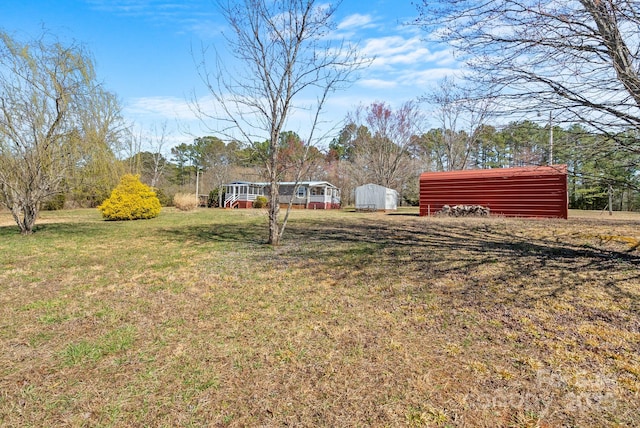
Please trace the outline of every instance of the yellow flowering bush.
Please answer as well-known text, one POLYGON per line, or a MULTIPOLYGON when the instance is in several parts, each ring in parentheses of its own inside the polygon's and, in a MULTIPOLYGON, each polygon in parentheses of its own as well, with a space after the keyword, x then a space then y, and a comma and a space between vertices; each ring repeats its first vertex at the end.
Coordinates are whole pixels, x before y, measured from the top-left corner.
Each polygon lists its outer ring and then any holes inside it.
POLYGON ((109 198, 104 201, 98 208, 105 220, 128 220, 147 219, 157 217, 161 210, 161 204, 154 191, 148 186, 139 181, 139 175, 127 174, 121 178, 120 182, 117 187, 113 190, 109 198))
POLYGON ((268 199, 264 196, 257 196, 252 205, 254 209, 255 208, 263 208, 267 207, 268 203, 268 199))

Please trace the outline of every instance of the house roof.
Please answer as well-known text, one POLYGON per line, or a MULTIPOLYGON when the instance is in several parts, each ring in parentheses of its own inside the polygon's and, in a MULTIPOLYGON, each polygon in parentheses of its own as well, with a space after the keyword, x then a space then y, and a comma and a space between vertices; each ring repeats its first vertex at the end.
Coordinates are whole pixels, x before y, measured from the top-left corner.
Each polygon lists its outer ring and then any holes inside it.
MULTIPOLYGON (((290 181, 292 182, 279 182, 279 185, 287 185, 292 186, 297 184, 303 186, 313 187, 324 186, 335 188, 337 187, 326 181, 301 181, 297 182, 290 181)), ((236 184, 253 185, 255 186, 264 187, 271 185, 267 182, 260 182, 238 181, 234 181, 230 183, 227 183, 232 185, 236 184)))
POLYGON ((247 181, 243 181, 239 180, 241 181, 235 181, 225 184, 227 185, 240 184, 251 185, 255 185, 259 186, 261 185, 263 186, 269 183, 253 182, 247 181))
MULTIPOLYGON (((296 184, 312 187, 322 186, 335 187, 334 185, 326 181, 301 181, 296 184)), ((294 185, 297 183, 295 182, 279 182, 280 185, 294 185)))
POLYGON ((379 191, 383 191, 381 190, 388 191, 392 191, 397 193, 398 192, 394 189, 390 188, 380 185, 372 183, 367 183, 356 187, 356 190, 361 189, 376 189, 379 191))

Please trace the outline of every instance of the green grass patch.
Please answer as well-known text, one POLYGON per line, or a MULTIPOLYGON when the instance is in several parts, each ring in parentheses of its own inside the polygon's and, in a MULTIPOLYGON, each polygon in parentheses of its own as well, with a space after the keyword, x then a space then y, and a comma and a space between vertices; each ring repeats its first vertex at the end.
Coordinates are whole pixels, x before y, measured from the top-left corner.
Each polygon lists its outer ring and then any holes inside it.
POLYGON ((135 337, 135 330, 131 325, 111 331, 105 334, 95 341, 83 340, 69 344, 60 353, 60 357, 64 365, 70 366, 90 362, 95 362, 106 356, 128 350, 133 345, 135 337))
POLYGON ((293 211, 282 245, 275 248, 265 245, 268 231, 264 211, 203 209, 185 213, 166 208, 156 219, 126 222, 104 222, 96 210, 43 212, 34 235, 21 237, 6 211, 0 217, 0 426, 505 426, 640 426, 640 252, 631 245, 639 239, 640 217, 580 216, 573 211, 569 220, 419 218, 412 210, 393 215, 339 211, 293 211))

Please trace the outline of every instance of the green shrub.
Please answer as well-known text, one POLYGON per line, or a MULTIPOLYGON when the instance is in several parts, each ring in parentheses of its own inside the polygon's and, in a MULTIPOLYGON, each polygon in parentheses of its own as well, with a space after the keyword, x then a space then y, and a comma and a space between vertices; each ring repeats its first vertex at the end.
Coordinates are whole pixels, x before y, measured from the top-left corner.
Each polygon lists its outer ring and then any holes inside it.
POLYGON ((161 204, 161 206, 165 207, 168 206, 172 206, 173 202, 171 197, 161 188, 153 188, 152 190, 156 192, 156 196, 157 196, 161 204))
POLYGON ((140 182, 139 175, 135 175, 127 174, 121 178, 120 182, 116 188, 112 191, 111 196, 100 205, 98 209, 106 220, 126 220, 147 219, 157 217, 161 210, 161 204, 154 191, 148 186, 140 182))
MULTIPOLYGON (((219 196, 221 190, 218 188, 214 188, 216 189, 211 190, 209 194, 207 205, 210 208, 216 208, 220 206, 220 200, 219 196)), ((225 196, 225 192, 223 190, 222 192, 222 199, 224 200, 225 196)))
POLYGON ((257 196, 253 203, 253 208, 262 208, 266 207, 268 203, 268 199, 264 196, 257 196))
POLYGON ((65 194, 56 194, 45 201, 42 206, 42 210, 48 211, 63 210, 66 198, 65 194))

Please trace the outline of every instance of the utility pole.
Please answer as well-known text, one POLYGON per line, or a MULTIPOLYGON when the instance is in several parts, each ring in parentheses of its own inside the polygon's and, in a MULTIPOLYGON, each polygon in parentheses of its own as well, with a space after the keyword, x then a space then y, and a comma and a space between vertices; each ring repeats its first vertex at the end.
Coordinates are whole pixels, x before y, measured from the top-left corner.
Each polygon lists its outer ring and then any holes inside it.
POLYGON ((549 162, 549 166, 553 165, 553 133, 552 114, 550 110, 549 115, 549 162))

